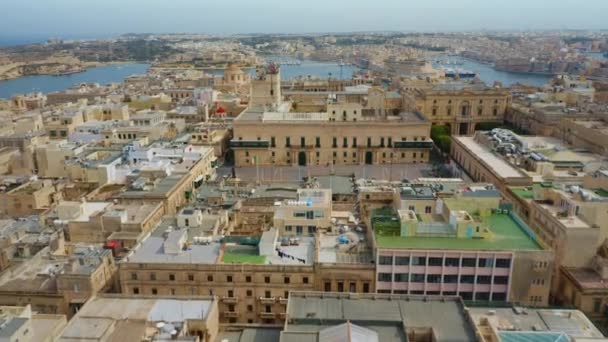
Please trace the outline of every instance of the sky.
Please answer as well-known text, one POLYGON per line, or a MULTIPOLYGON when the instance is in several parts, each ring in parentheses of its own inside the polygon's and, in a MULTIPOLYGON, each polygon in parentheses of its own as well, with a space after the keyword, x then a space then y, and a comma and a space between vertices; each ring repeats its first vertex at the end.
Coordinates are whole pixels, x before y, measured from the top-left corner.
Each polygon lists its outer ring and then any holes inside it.
POLYGON ((583 29, 607 29, 608 0, 306 0, 302 1, 286 0, 0 0, 0 39, 27 39, 56 37, 67 38, 91 38, 110 37, 126 33, 173 33, 177 32, 223 34, 248 33, 292 33, 378 31, 422 31, 426 32, 449 31, 494 30, 583 29))

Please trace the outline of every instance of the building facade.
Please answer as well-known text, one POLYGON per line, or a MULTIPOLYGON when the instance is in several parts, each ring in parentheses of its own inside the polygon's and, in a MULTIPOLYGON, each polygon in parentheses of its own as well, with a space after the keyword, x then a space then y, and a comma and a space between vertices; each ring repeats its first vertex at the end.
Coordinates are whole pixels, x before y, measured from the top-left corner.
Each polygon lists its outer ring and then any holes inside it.
POLYGON ((415 102, 416 110, 424 114, 424 116, 434 124, 450 126, 451 135, 472 135, 480 123, 502 123, 508 106, 511 100, 509 89, 489 88, 484 85, 476 85, 466 86, 447 84, 436 86, 432 89, 416 90, 413 95, 415 102))

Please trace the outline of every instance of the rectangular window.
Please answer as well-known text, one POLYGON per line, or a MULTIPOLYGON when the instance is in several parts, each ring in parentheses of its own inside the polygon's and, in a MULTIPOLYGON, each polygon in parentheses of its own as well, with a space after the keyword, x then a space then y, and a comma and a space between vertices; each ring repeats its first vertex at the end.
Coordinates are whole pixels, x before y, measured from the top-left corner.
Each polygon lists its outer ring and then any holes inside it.
POLYGON ((393 257, 391 256, 381 256, 383 255, 379 256, 379 264, 382 265, 392 265, 393 263, 393 257))
POLYGON ((290 282, 290 277, 284 277, 284 284, 289 284, 290 282))
POLYGON ((274 136, 272 137, 271 138, 271 147, 276 147, 276 141, 274 136))
POLYGON ((461 275, 460 279, 460 283, 471 284, 473 284, 475 279, 474 275, 461 275))
POLYGON ((445 258, 445 262, 444 264, 445 266, 454 267, 458 267, 460 266, 460 262, 459 258, 445 258))
POLYGON ((348 146, 348 141, 347 137, 344 137, 343 140, 343 148, 347 148, 348 146))
POLYGON ((340 281, 338 282, 337 283, 337 291, 340 292, 344 292, 344 283, 340 281))
POLYGON ((409 256, 404 257, 402 256, 396 256, 395 259, 395 265, 409 265, 409 264, 410 259, 409 256))
POLYGON ((492 296, 492 300, 495 301, 502 301, 502 302, 506 301, 506 293, 502 292, 498 292, 500 293, 493 293, 492 296))
POLYGON ((171 281, 175 281, 175 274, 169 274, 169 280, 171 281))
POLYGON ((291 137, 286 137, 286 139, 285 146, 287 147, 291 147, 290 138, 291 137))
POLYGON ((357 138, 355 137, 353 137, 352 143, 352 147, 357 147, 357 138))
POLYGON ((337 148, 337 139, 338 138, 334 137, 332 139, 332 146, 333 148, 337 148))
POLYGON ((368 137, 367 140, 367 147, 371 147, 372 143, 372 141, 371 137, 368 137))
POLYGON ((478 275, 480 276, 477 276, 477 283, 480 284, 490 284, 491 282, 491 276, 482 275, 478 275))
POLYGON ((325 282, 324 285, 324 291, 327 292, 331 292, 331 282, 325 282))
POLYGON ((302 279, 302 283, 304 284, 308 284, 309 279, 307 278, 309 277, 303 277, 302 279))
POLYGON ((494 276, 494 284, 508 284, 508 277, 506 276, 494 276))
POLYGON ((249 275, 248 274, 245 278, 246 282, 249 283, 252 281, 252 277, 249 275))
POLYGON ((475 299, 479 301, 489 301, 490 299, 490 293, 488 292, 479 292, 474 296, 476 297, 475 299))
POLYGON ((511 263, 511 260, 509 259, 496 259, 495 267, 500 268, 509 268, 511 263))
POLYGON ((137 273, 131 273, 131 280, 138 280, 138 276, 137 273))
POLYGON ((233 280, 233 279, 232 275, 227 275, 226 280, 228 282, 232 282, 233 280))
POLYGON ((471 292, 460 292, 459 295, 464 300, 472 300, 473 298, 473 293, 471 292))
POLYGON ((391 282, 392 280, 392 274, 390 273, 378 273, 378 281, 385 282, 391 282))
POLYGON ((305 147, 306 143, 306 141, 305 137, 301 137, 300 142, 301 147, 305 147))
POLYGON ((416 283, 424 283, 425 279, 425 275, 423 274, 412 274, 411 276, 411 280, 409 281, 416 283))
POLYGON ((380 147, 384 147, 384 137, 381 137, 380 140, 380 147))
POLYGON ((429 266, 442 266, 442 258, 438 257, 430 257, 429 260, 429 266))
POLYGON ((388 137, 388 145, 387 145, 390 149, 392 146, 392 137, 388 137))
POLYGON ((462 258, 462 267, 475 267, 476 263, 475 260, 476 262, 475 258, 462 258))
POLYGON ((443 277, 439 274, 431 274, 427 275, 427 282, 430 283, 441 283, 441 278, 443 277))
POLYGON ((478 263, 478 267, 493 267, 494 263, 492 258, 479 258, 478 263))
POLYGON ((267 283, 270 283, 270 277, 269 276, 265 276, 264 280, 266 284, 267 283))
POLYGON ((426 264, 426 257, 423 257, 415 256, 411 258, 411 265, 416 266, 425 266, 426 264))
POLYGON ((369 293, 370 291, 370 287, 369 283, 364 283, 363 286, 363 293, 369 293))
POLYGON ((444 275, 444 283, 457 283, 458 281, 458 275, 444 275))
POLYGON ((320 137, 316 137, 315 142, 315 146, 316 148, 320 148, 321 146, 321 142, 319 141, 321 141, 320 137))
POLYGON ((408 282, 408 273, 395 273, 394 276, 394 281, 397 282, 408 282))
POLYGON ((593 301, 593 312, 596 313, 600 313, 601 309, 601 302, 602 302, 601 298, 594 298, 593 301))

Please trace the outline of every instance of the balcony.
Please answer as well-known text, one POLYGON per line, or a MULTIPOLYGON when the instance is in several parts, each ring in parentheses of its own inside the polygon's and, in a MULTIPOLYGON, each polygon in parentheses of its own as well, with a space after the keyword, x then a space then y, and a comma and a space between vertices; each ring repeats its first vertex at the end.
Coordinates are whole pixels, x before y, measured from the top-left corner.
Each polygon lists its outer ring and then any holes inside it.
POLYGON ((416 149, 430 149, 434 146, 432 141, 396 141, 398 142, 394 142, 394 148, 401 149, 415 148, 416 149))
POLYGON ((223 313, 224 317, 230 318, 234 318, 238 317, 238 312, 232 311, 228 311, 223 313))
POLYGON ((269 148, 270 144, 268 141, 254 140, 234 140, 230 141, 230 147, 233 148, 269 148))
POLYGON ((274 297, 260 297, 259 299, 261 304, 274 304, 276 300, 276 298, 274 297))
POLYGON ((260 312, 260 317, 264 319, 274 319, 275 317, 275 313, 271 312, 260 312))
POLYGON ((221 301, 227 304, 236 304, 238 302, 238 298, 237 297, 233 297, 223 296, 221 301))
POLYGON ((279 297, 279 303, 283 305, 287 305, 288 301, 288 298, 279 297))

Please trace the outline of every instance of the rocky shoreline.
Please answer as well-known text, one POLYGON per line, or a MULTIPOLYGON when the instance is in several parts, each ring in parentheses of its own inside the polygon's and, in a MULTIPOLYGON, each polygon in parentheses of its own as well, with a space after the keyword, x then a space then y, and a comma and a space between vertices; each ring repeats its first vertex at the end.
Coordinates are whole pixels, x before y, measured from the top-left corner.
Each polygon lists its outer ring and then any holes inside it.
POLYGON ((115 62, 103 63, 93 62, 72 64, 74 63, 41 62, 43 63, 32 63, 28 64, 22 63, 13 63, 9 65, 0 66, 0 81, 12 80, 27 76, 49 75, 54 76, 64 76, 83 72, 91 68, 108 65, 122 64, 128 62, 115 62))

